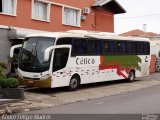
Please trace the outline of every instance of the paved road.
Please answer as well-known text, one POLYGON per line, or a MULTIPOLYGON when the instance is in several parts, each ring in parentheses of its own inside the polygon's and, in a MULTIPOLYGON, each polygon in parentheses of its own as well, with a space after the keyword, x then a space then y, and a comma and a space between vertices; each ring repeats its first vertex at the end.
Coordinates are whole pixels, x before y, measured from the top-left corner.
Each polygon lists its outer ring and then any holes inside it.
POLYGON ((90 100, 86 101, 63 105, 46 109, 35 111, 30 112, 30 113, 34 113, 57 114, 127 114, 139 114, 152 113, 156 113, 156 114, 160 113, 160 85, 159 85, 148 88, 142 89, 139 90, 126 93, 118 94, 120 95, 115 95, 107 97, 90 100))

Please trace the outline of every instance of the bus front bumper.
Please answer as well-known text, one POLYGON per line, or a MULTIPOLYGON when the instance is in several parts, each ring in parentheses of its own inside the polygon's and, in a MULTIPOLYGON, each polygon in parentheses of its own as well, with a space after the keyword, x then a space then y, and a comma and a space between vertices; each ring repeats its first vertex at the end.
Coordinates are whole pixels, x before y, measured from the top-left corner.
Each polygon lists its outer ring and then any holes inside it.
POLYGON ((34 87, 47 88, 51 88, 51 76, 46 79, 43 80, 39 80, 27 79, 20 77, 19 75, 18 78, 20 85, 25 85, 30 87, 34 87))

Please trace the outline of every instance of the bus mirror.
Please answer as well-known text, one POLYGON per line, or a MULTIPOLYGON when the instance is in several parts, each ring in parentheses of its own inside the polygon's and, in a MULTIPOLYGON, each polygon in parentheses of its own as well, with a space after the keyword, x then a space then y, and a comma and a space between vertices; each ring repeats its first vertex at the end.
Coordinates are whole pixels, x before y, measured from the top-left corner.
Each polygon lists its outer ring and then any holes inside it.
POLYGON ((13 58, 15 48, 16 49, 17 48, 21 48, 22 46, 22 44, 17 44, 19 45, 15 45, 11 47, 10 52, 10 58, 13 58))
POLYGON ((54 46, 50 46, 52 47, 49 47, 45 50, 44 55, 44 61, 48 61, 49 59, 49 57, 50 51, 54 49, 54 46))
POLYGON ((71 45, 59 45, 55 46, 52 46, 45 49, 44 56, 44 61, 48 61, 50 56, 50 51, 57 48, 70 48, 71 50, 71 45))

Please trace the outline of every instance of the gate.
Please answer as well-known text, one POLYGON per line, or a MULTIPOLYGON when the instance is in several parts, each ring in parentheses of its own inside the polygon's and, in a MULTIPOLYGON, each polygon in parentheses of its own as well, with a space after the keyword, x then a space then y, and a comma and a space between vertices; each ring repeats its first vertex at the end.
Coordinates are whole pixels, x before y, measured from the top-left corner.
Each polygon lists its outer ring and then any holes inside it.
POLYGON ((154 71, 159 72, 160 72, 160 58, 157 58, 156 61, 156 70, 154 71))

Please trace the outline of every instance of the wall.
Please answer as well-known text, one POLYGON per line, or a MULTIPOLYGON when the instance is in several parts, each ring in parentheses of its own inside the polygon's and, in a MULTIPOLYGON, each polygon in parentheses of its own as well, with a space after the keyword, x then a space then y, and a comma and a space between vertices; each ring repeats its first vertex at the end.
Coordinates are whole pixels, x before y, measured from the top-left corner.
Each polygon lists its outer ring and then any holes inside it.
POLYGON ((8 61, 10 48, 11 46, 11 44, 8 38, 8 30, 6 29, 1 29, 0 27, 0 62, 3 62, 7 63, 8 61))
MULTIPOLYGON (((83 21, 81 21, 81 26, 79 27, 75 27, 64 25, 62 23, 62 6, 54 5, 53 4, 51 5, 50 14, 50 22, 47 22, 35 20, 31 18, 32 14, 32 0, 17 0, 17 11, 16 16, 12 16, 3 14, 0 13, 0 62, 3 62, 8 63, 9 53, 10 48, 11 46, 11 42, 9 41, 8 34, 8 30, 6 29, 1 28, 1 24, 3 26, 9 26, 12 28, 16 27, 30 29, 45 31, 53 32, 54 31, 62 31, 79 29, 86 30, 101 31, 110 32, 114 32, 114 24, 113 13, 107 12, 100 10, 91 9, 91 13, 87 15, 86 14, 87 19, 83 21)), ((49 0, 47 1, 54 2, 55 2, 71 6, 82 9, 85 7, 89 7, 90 8, 95 1, 96 0, 78 0, 78 3, 77 0, 49 0)))
POLYGON ((150 73, 155 73, 155 69, 156 65, 155 67, 156 60, 156 56, 155 55, 151 55, 150 68, 150 73))
POLYGON ((152 55, 156 55, 157 58, 159 58, 160 56, 159 57, 160 49, 160 40, 152 40, 150 41, 151 47, 151 53, 152 55))
POLYGON ((95 26, 97 31, 101 31, 106 32, 104 31, 110 32, 114 32, 114 14, 110 12, 105 11, 97 9, 95 12, 96 16, 95 20, 96 24, 95 22, 96 25, 95 26))
MULTIPOLYGON (((93 30, 101 31, 114 32, 114 24, 113 13, 105 12, 102 13, 104 14, 98 14, 102 11, 97 12, 95 9, 91 9, 91 13, 87 15, 87 20, 81 21, 81 27, 75 27, 64 25, 62 25, 62 8, 61 6, 53 5, 52 3, 51 8, 50 22, 47 22, 35 20, 31 18, 32 13, 31 15, 32 6, 31 8, 32 2, 32 0, 17 0, 17 16, 11 16, 0 14, 0 25, 12 26, 17 27, 33 29, 37 30, 48 31, 64 31, 72 29, 76 29, 93 30)), ((77 7, 78 8, 91 7, 91 5, 96 1, 94 0, 88 0, 87 2, 84 0, 78 0, 78 4, 76 0, 50 0, 51 2, 55 2, 65 4, 71 6, 77 7)))

